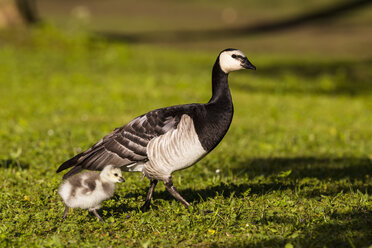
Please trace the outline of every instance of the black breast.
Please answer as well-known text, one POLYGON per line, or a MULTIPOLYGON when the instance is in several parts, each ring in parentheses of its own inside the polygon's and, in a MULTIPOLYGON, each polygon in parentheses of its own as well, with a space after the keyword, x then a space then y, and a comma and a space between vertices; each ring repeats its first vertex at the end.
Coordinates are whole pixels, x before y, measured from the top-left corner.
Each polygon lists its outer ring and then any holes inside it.
POLYGON ((200 142, 203 148, 208 152, 214 149, 219 143, 225 135, 228 130, 232 120, 233 114, 233 106, 231 101, 227 101, 226 103, 222 104, 220 102, 216 103, 198 104, 191 104, 174 106, 166 109, 169 114, 175 116, 181 116, 185 114, 189 115, 192 119, 194 123, 195 130, 198 136, 200 142))
POLYGON ((227 132, 231 123, 233 115, 233 105, 228 105, 221 109, 221 106, 218 106, 206 104, 205 106, 205 110, 203 114, 197 114, 194 118, 194 122, 195 128, 202 146, 205 150, 209 152, 215 148, 220 142, 223 138, 227 132))

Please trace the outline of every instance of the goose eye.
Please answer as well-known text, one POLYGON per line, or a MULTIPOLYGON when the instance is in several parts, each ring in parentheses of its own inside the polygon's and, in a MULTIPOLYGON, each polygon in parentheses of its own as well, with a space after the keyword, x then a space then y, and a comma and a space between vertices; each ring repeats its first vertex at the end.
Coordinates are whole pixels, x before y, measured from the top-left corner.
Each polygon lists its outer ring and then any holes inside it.
POLYGON ((237 58, 237 55, 233 54, 232 57, 233 58, 237 58))
POLYGON ((115 172, 114 176, 118 176, 117 172, 116 174, 115 172))

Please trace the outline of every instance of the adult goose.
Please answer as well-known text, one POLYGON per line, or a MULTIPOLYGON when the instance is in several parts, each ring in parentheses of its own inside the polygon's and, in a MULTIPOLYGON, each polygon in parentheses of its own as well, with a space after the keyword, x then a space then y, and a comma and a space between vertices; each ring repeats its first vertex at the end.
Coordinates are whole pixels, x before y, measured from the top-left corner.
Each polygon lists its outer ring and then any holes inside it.
POLYGON ((57 173, 71 167, 74 167, 62 177, 65 179, 85 169, 99 171, 110 165, 120 168, 125 171, 140 172, 151 180, 147 198, 141 210, 148 210, 154 189, 159 180, 163 181, 167 190, 187 208, 191 205, 179 194, 173 184, 171 174, 175 171, 187 168, 197 162, 216 147, 227 132, 233 117, 233 105, 228 83, 228 74, 233 71, 244 69, 256 69, 240 50, 230 48, 222 51, 217 58, 212 71, 212 96, 208 103, 204 104, 197 103, 173 106, 154 110, 138 117, 107 135, 90 148, 65 162, 58 168, 57 173))

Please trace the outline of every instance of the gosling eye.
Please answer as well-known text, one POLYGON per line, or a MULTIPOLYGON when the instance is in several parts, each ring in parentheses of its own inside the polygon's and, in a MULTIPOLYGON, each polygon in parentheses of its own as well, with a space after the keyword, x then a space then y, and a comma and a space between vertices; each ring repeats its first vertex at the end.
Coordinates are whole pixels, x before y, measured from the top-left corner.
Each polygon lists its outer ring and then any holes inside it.
POLYGON ((117 177, 119 175, 116 173, 113 175, 117 177))
POLYGON ((233 54, 232 55, 231 54, 232 58, 237 58, 237 55, 233 54))

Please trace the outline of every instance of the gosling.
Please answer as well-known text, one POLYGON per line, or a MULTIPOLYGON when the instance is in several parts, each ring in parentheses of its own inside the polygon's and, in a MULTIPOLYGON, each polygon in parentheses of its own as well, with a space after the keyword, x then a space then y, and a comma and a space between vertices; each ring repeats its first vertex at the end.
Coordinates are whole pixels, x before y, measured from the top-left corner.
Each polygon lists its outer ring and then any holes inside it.
POLYGON ((63 219, 66 219, 69 208, 75 208, 88 209, 93 212, 96 217, 102 222, 104 221, 96 210, 100 208, 101 202, 108 199, 113 196, 115 189, 115 183, 120 182, 124 182, 121 171, 121 170, 110 165, 103 169, 101 173, 92 171, 83 173, 77 174, 69 178, 62 183, 59 188, 59 193, 62 198, 65 205, 65 210, 63 214, 63 219))

